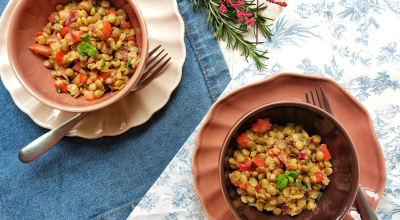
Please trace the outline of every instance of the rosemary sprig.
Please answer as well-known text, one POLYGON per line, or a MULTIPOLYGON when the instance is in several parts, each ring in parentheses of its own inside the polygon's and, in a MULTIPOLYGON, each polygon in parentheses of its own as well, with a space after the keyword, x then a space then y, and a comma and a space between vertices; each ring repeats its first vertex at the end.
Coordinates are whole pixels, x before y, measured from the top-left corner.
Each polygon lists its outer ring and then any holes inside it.
MULTIPOLYGON (((266 25, 266 21, 270 19, 261 15, 260 11, 268 7, 262 4, 259 6, 255 6, 254 1, 248 1, 242 0, 243 4, 234 6, 225 2, 226 10, 224 14, 220 11, 222 0, 205 0, 204 2, 201 0, 188 0, 194 3, 193 10, 195 11, 204 7, 206 8, 207 14, 206 21, 209 25, 211 24, 216 39, 220 38, 225 41, 227 41, 227 47, 231 49, 237 49, 241 48, 243 51, 241 55, 245 56, 246 61, 248 61, 248 57, 252 58, 255 62, 257 69, 260 70, 266 66, 260 59, 262 58, 267 59, 269 58, 264 55, 268 52, 266 51, 257 50, 256 45, 263 42, 251 42, 244 39, 244 34, 248 32, 247 28, 249 24, 247 20, 255 20, 254 24, 256 27, 253 34, 255 35, 257 30, 259 29, 263 36, 271 39, 272 34, 271 33, 268 25, 266 25), (248 18, 243 17, 239 19, 237 10, 244 13, 252 13, 248 18)), ((240 2, 238 1, 231 1, 233 4, 240 2)))

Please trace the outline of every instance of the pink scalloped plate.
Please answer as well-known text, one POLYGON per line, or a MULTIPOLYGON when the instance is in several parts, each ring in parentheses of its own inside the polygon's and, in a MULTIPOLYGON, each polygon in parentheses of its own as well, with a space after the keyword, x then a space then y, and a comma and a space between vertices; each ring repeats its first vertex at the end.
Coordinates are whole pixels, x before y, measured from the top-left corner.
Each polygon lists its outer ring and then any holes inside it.
MULTIPOLYGON (((251 110, 263 104, 279 101, 292 100, 306 102, 305 93, 318 87, 323 86, 335 117, 345 128, 350 135, 356 147, 360 166, 360 186, 374 211, 383 192, 386 180, 386 173, 383 154, 374 130, 371 118, 364 106, 342 87, 337 83, 327 78, 293 73, 280 73, 258 82, 244 86, 230 93, 218 101, 212 106, 197 135, 192 160, 192 166, 195 190, 205 212, 210 219, 235 219, 224 199, 219 185, 218 170, 219 155, 225 138, 229 131, 239 118, 251 110)), ((360 219, 356 206, 354 203, 344 220, 360 219)))

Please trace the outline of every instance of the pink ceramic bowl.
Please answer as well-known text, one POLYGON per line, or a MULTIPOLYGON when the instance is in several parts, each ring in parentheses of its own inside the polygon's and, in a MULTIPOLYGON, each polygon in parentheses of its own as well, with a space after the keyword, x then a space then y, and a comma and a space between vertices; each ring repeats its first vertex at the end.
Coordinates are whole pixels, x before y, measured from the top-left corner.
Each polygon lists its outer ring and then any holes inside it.
POLYGON ((247 219, 258 220, 268 219, 273 220, 310 219, 322 219, 326 220, 335 219, 342 219, 347 213, 355 199, 359 182, 359 163, 357 153, 353 143, 349 135, 344 128, 335 118, 325 111, 315 106, 306 103, 293 101, 282 101, 263 105, 254 109, 246 114, 235 123, 227 135, 222 147, 219 160, 219 180, 223 196, 230 209, 237 219, 243 220, 247 219), (271 123, 285 126, 289 121, 297 125, 302 125, 309 135, 319 134, 322 139, 321 143, 327 144, 329 150, 332 158, 331 162, 333 166, 333 173, 329 178, 331 182, 322 192, 323 194, 320 200, 316 202, 317 208, 313 211, 303 210, 303 212, 293 217, 286 215, 275 215, 271 212, 264 211, 260 212, 255 207, 251 207, 243 203, 234 186, 231 184, 229 179, 225 179, 226 173, 231 173, 232 171, 229 165, 224 161, 226 156, 232 157, 237 145, 236 136, 246 131, 259 118, 269 118, 271 123))
POLYGON ((51 75, 51 70, 47 68, 43 65, 45 58, 41 55, 35 53, 28 49, 30 45, 35 44, 35 34, 42 31, 48 22, 49 14, 55 11, 56 5, 69 3, 73 0, 20 0, 15 9, 12 15, 7 36, 7 45, 9 60, 17 79, 26 90, 36 99, 49 107, 65 111, 74 112, 83 112, 94 111, 107 106, 115 102, 128 94, 131 90, 139 81, 145 69, 148 55, 148 34, 146 24, 142 14, 137 4, 132 0, 108 0, 112 5, 118 9, 123 8, 126 12, 131 24, 135 31, 137 45, 139 49, 140 63, 136 71, 122 90, 117 92, 107 93, 100 99, 90 102, 85 100, 82 96, 75 100, 71 95, 64 93, 58 94, 55 89, 54 84, 55 80, 51 75))

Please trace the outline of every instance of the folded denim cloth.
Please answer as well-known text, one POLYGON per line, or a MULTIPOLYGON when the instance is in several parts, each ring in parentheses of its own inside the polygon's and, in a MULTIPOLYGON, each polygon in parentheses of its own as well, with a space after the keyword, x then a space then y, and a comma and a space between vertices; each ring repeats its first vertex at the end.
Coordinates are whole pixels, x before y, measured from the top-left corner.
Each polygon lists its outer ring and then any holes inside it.
MULTIPOLYGON (((375 212, 380 219, 389 220, 399 219, 400 211, 400 170, 398 163, 400 156, 400 137, 399 133, 400 123, 400 77, 398 73, 400 69, 400 54, 397 50, 400 28, 396 24, 400 22, 400 7, 397 1, 386 0, 382 1, 348 0, 337 1, 331 0, 309 0, 307 1, 290 1, 272 27, 273 36, 271 41, 264 39, 259 49, 268 49, 268 67, 261 72, 257 70, 255 64, 243 64, 243 69, 232 80, 225 90, 222 95, 226 94, 241 86, 260 80, 280 72, 301 72, 307 74, 327 77, 336 81, 346 89, 366 107, 372 118, 377 136, 380 142, 385 159, 387 179, 385 189, 375 212)), ((191 165, 191 159, 194 148, 197 128, 158 179, 131 214, 128 220, 151 219, 187 219, 200 220, 207 219, 193 188, 193 177, 191 165)), ((360 219, 359 214, 352 212, 353 219, 360 219)))
MULTIPOLYGON (((191 18, 200 21, 196 23, 186 23, 185 42, 187 55, 180 84, 172 94, 167 105, 153 115, 149 121, 122 134, 114 137, 104 137, 92 140, 75 137, 65 137, 47 153, 30 164, 24 164, 19 161, 17 156, 20 149, 48 131, 34 123, 29 117, 17 108, 8 92, 0 81, 0 101, 3 106, 0 110, 1 119, 0 148, 0 219, 92 219, 96 218, 107 219, 123 219, 128 217, 134 206, 150 188, 189 136, 230 81, 230 75, 218 44, 204 23, 205 13, 190 13, 191 18)), ((8 1, 0 0, 1 13, 8 1)), ((189 17, 189 10, 184 10, 184 16, 189 17)), ((180 5, 181 9, 192 6, 180 5)))

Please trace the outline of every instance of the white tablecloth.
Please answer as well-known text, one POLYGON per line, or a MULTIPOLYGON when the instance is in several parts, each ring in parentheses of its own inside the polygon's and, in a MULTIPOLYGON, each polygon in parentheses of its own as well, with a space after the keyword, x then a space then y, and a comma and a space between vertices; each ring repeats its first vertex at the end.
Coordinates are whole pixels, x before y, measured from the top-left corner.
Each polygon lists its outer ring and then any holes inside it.
MULTIPOLYGON (((269 60, 265 61, 268 67, 260 73, 253 63, 244 63, 242 72, 235 76, 224 92, 226 94, 238 87, 267 77, 282 71, 289 72, 301 72, 305 74, 324 76, 335 80, 345 88, 365 106, 373 119, 375 130, 384 154, 387 173, 386 187, 378 205, 376 213, 381 220, 400 219, 400 168, 398 162, 400 158, 400 73, 400 54, 397 50, 397 42, 400 48, 400 2, 395 0, 315 0, 301 1, 289 1, 288 6, 282 13, 274 24, 272 31, 274 36, 271 42, 263 38, 264 43, 261 48, 268 49, 269 60)), ((191 167, 191 158, 198 127, 189 138, 162 174, 130 215, 128 219, 207 219, 193 188, 193 179, 191 167)))

